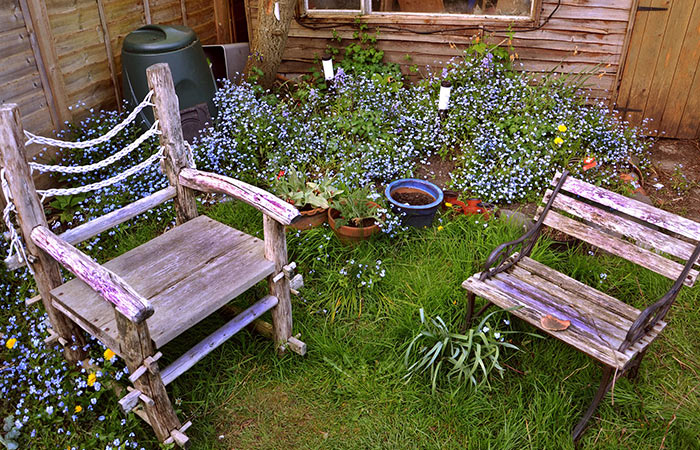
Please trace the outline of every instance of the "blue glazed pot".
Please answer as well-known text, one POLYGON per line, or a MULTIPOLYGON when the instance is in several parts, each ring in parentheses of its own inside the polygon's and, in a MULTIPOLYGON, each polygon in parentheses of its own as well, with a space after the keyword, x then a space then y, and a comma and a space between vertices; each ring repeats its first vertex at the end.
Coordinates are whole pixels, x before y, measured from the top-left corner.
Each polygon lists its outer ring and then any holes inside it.
POLYGON ((427 181, 416 179, 401 179, 391 183, 386 187, 385 194, 394 212, 402 215, 402 224, 418 228, 431 226, 436 212, 443 199, 443 193, 441 189, 434 184, 427 181), (426 205, 411 205, 400 203, 394 199, 392 195, 401 192, 405 193, 416 192, 424 193, 434 198, 434 201, 426 205))

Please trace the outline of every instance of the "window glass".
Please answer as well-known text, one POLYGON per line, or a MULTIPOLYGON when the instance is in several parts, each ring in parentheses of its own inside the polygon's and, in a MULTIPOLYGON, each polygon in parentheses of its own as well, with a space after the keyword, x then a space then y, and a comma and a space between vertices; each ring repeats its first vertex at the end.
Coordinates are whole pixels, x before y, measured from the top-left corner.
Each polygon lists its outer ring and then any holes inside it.
POLYGON ((529 16, 531 7, 532 0, 372 0, 372 12, 402 12, 425 13, 464 14, 487 15, 496 15, 529 16))
POLYGON ((308 0, 308 10, 361 10, 361 0, 308 0))

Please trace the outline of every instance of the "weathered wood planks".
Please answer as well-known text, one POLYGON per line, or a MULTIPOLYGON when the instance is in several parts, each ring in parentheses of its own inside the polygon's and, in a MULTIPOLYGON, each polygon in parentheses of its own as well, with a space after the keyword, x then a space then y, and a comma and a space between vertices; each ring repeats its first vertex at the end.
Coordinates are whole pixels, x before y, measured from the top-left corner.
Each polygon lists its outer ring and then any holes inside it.
POLYGON ((179 182, 184 186, 204 192, 211 193, 221 193, 229 195, 254 207, 283 225, 289 225, 300 217, 298 210, 288 203, 270 193, 250 184, 221 175, 188 168, 180 170, 179 177, 179 182))
MULTIPOLYGON (((105 268, 119 275, 141 295, 149 300, 155 312, 147 321, 152 339, 159 348, 225 304, 274 272, 274 263, 265 259, 263 241, 219 223, 205 216, 199 216, 104 264, 105 268)), ((110 342, 118 341, 114 319, 109 306, 101 300, 80 280, 72 280, 51 292, 59 309, 81 319, 81 326, 96 335, 100 334, 110 342)))
POLYGON ((189 350, 168 366, 161 373, 163 382, 166 386, 177 378, 203 358, 245 327, 263 314, 277 305, 278 301, 276 297, 269 295, 260 300, 242 312, 189 350))
POLYGON ((117 311, 133 322, 140 323, 153 314, 153 309, 147 300, 140 295, 127 283, 117 275, 104 268, 92 259, 61 239, 47 228, 41 225, 34 228, 31 233, 31 238, 33 242, 74 274, 105 300, 111 303, 117 311))

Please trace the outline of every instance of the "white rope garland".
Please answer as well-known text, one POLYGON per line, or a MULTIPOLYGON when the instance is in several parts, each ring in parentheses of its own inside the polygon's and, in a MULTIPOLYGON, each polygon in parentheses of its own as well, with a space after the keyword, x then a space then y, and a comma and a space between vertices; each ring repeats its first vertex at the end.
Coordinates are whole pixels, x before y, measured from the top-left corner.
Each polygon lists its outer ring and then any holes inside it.
POLYGON ((45 198, 55 196, 64 196, 85 193, 101 189, 118 183, 152 165, 155 161, 163 158, 163 149, 161 146, 158 151, 145 160, 138 164, 131 167, 123 172, 102 181, 74 188, 57 188, 37 191, 42 197, 42 203, 45 198))
POLYGON ((158 128, 159 122, 156 120, 150 129, 141 135, 129 145, 118 152, 113 154, 101 161, 89 165, 79 166, 46 165, 34 162, 29 162, 30 167, 41 172, 51 172, 70 173, 74 174, 81 173, 86 173, 107 167, 127 156, 137 148, 144 142, 152 136, 161 134, 158 128))
POLYGON ((16 214, 16 211, 5 175, 5 170, 3 167, 0 171, 0 182, 5 199, 7 203, 3 211, 3 219, 9 232, 9 245, 8 258, 12 257, 14 253, 17 253, 19 262, 21 263, 26 262, 28 268, 31 274, 35 274, 27 256, 26 251, 21 239, 11 220, 11 214, 16 214))
POLYGON ((42 136, 35 135, 25 130, 24 132, 28 140, 25 145, 35 143, 41 145, 63 148, 80 149, 92 147, 96 145, 104 143, 108 141, 130 124, 143 109, 148 106, 156 106, 150 100, 155 92, 152 89, 144 98, 142 102, 119 124, 103 135, 97 138, 91 140, 80 142, 72 142, 49 138, 42 136))

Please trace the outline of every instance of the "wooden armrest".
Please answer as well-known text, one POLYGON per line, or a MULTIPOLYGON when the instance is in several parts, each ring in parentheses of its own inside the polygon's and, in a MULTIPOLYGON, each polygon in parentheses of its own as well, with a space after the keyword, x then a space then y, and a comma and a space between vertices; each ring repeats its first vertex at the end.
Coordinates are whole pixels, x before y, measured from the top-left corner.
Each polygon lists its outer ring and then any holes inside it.
POLYGON ((151 316, 154 311, 150 303, 125 282, 122 278, 95 262, 91 258, 62 239, 44 226, 37 226, 32 231, 30 236, 33 242, 74 274, 107 301, 113 304, 118 311, 132 322, 139 323, 151 316))
POLYGON ((281 224, 289 225, 300 217, 298 210, 287 202, 262 189, 241 181, 221 175, 190 168, 183 168, 179 174, 179 182, 186 187, 209 193, 223 193, 236 198, 254 207, 281 224))

